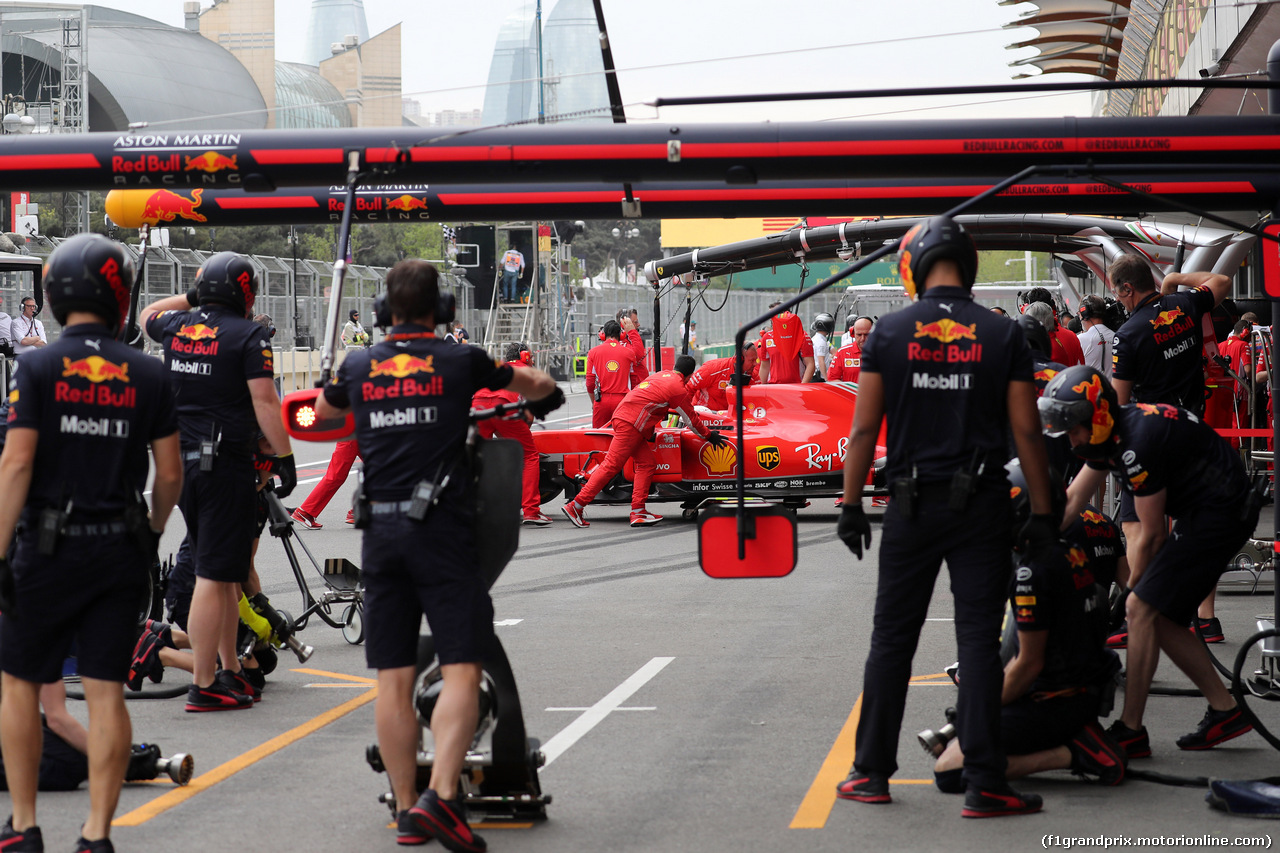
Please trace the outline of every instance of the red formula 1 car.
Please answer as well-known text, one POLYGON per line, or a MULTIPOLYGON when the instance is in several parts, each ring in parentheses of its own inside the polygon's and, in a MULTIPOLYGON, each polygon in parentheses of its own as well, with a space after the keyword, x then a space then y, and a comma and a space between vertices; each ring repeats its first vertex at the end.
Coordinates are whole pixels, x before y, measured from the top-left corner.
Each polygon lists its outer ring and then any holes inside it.
MULTIPOLYGON (((802 507, 811 498, 838 497, 843 493, 842 473, 856 398, 856 383, 829 382, 809 384, 759 385, 745 388, 744 448, 740 454, 731 443, 715 448, 687 427, 657 428, 655 442, 657 464, 650 500, 680 502, 686 518, 696 517, 697 509, 712 499, 734 496, 738 464, 745 464, 746 494, 781 501, 785 506, 802 507)), ((544 504, 563 491, 572 499, 605 455, 613 435, 610 429, 535 430, 534 439, 542 458, 540 488, 544 504)), ((632 466, 629 461, 621 473, 594 501, 606 505, 630 505, 632 466)), ((887 495, 883 479, 884 449, 882 436, 864 494, 887 495)), ((732 411, 703 417, 708 427, 722 431, 732 439, 736 431, 732 411)))

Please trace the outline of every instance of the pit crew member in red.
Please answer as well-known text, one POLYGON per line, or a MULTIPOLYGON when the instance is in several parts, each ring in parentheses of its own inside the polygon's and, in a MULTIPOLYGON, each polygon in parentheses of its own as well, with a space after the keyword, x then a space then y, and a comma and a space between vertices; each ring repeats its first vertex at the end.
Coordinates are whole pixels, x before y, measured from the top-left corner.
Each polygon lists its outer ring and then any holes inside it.
POLYGON ((1004 471, 1011 432, 1029 488, 1033 514, 1018 535, 1034 554, 1052 546, 1059 522, 1051 514, 1044 441, 1039 433, 1030 353, 1020 327, 974 303, 971 291, 978 265, 974 242, 957 222, 940 216, 914 226, 901 240, 899 267, 906 290, 916 303, 880 319, 863 352, 858 398, 844 469, 843 507, 837 533, 857 557, 870 542, 870 525, 860 504, 883 416, 887 415, 886 475, 892 492, 884 520, 871 647, 866 662, 854 768, 837 789, 837 797, 868 803, 890 802, 888 779, 897 769, 896 754, 911 664, 937 575, 945 558, 950 573, 961 673, 957 726, 965 749, 963 778, 967 786, 962 816, 983 817, 1024 814, 1041 809, 1040 796, 1018 794, 1008 786, 999 734, 1003 674, 997 641, 1008 580, 1008 544, 1012 538, 1009 484, 1004 471))
POLYGON ((1108 278, 1118 299, 1130 313, 1130 318, 1116 331, 1114 346, 1113 386, 1121 406, 1130 402, 1163 403, 1181 406, 1198 415, 1204 412, 1205 390, 1201 356, 1203 344, 1202 317, 1219 305, 1229 292, 1231 280, 1223 275, 1211 273, 1172 273, 1164 277, 1158 292, 1149 265, 1138 255, 1124 255, 1112 262, 1108 269, 1108 278), (1191 290, 1178 292, 1184 286, 1191 290))
POLYGON ((493 605, 477 566, 473 529, 475 510, 464 452, 471 402, 476 391, 506 388, 527 398, 540 416, 563 403, 563 394, 545 372, 497 363, 478 347, 447 342, 435 335, 439 289, 437 268, 422 260, 399 262, 387 275, 387 300, 395 326, 382 342, 348 355, 316 404, 321 419, 354 414, 355 434, 365 461, 363 492, 370 513, 362 544, 362 575, 365 588, 367 664, 377 670, 378 692, 375 716, 380 751, 395 794, 399 844, 420 844, 434 837, 451 850, 483 851, 486 845, 468 826, 458 779, 476 729, 483 656, 493 635, 493 605), (436 755, 428 788, 420 797, 416 786, 418 725, 413 699, 419 629, 424 613, 434 637, 444 683, 431 720, 436 755), (421 516, 414 508, 414 494, 420 495, 421 516), (427 498, 423 490, 434 484, 434 493, 427 498))
POLYGON ((43 279, 54 316, 64 329, 58 342, 24 354, 10 393, 7 438, 0 461, 0 554, 7 553, 20 520, 11 566, 0 557, 0 590, 7 586, 0 625, 0 667, 3 671, 0 710, 0 742, 12 805, 12 819, 0 832, 0 850, 43 850, 36 818, 36 796, 42 747, 39 696, 43 684, 61 683, 63 662, 75 640, 82 685, 89 712, 89 812, 77 850, 109 849, 108 835, 130 754, 131 727, 123 692, 135 641, 137 605, 162 531, 181 490, 182 469, 172 391, 162 363, 114 339, 127 311, 134 267, 124 247, 98 234, 75 235, 55 249, 45 266, 43 279), (149 515, 143 500, 151 448, 156 471, 149 515))
POLYGON ((208 258, 197 273, 195 287, 187 294, 164 298, 144 308, 139 317, 149 336, 164 345, 166 366, 175 388, 184 465, 184 489, 179 502, 195 558, 196 583, 187 620, 193 655, 193 673, 186 706, 191 713, 249 708, 258 692, 242 675, 236 644, 241 586, 250 575, 257 500, 253 455, 259 428, 278 455, 270 459, 281 484, 276 493, 283 499, 297 485, 294 461, 280 414, 280 403, 273 380, 273 361, 269 332, 250 318, 257 290, 257 275, 249 259, 229 251, 208 258))
MULTIPOLYGON (((603 327, 604 341, 589 352, 585 380, 587 390, 593 402, 592 428, 601 428, 608 425, 614 410, 638 380, 634 379, 637 362, 636 347, 621 341, 621 330, 618 321, 607 321, 603 327)), ((630 334, 636 334, 633 328, 630 334)))
POLYGON ((1038 403, 1046 434, 1068 436, 1074 450, 1087 464, 1069 487, 1066 517, 1073 518, 1111 472, 1132 495, 1140 526, 1128 549, 1130 593, 1126 606, 1129 633, 1124 710, 1109 731, 1132 758, 1150 756, 1150 742, 1142 721, 1149 689, 1161 650, 1192 680, 1210 704, 1198 728, 1177 740, 1180 749, 1206 750, 1253 728, 1217 675, 1203 643, 1186 629, 1202 599, 1214 588, 1228 561, 1256 528, 1261 502, 1237 453, 1215 431, 1187 410, 1165 404, 1136 403, 1121 407, 1108 381, 1095 369, 1079 365, 1057 374, 1038 403), (1165 515, 1175 519, 1171 534, 1167 532, 1165 515))
POLYGON ((808 382, 814 377, 815 363, 812 339, 805 332, 802 320, 796 315, 788 311, 772 318, 771 334, 764 338, 763 348, 760 357, 760 383, 767 384, 808 382))
POLYGON ((851 343, 839 349, 833 358, 827 377, 829 381, 841 381, 858 382, 861 364, 861 351, 872 330, 874 322, 869 316, 859 316, 850 320, 849 329, 852 336, 851 343))
POLYGON ((651 375, 628 394, 615 411, 611 424, 615 433, 606 456, 574 499, 563 506, 562 511, 575 526, 586 528, 590 524, 584 518, 584 509, 623 467, 628 458, 634 462, 634 474, 630 524, 634 527, 656 524, 662 517, 648 512, 645 505, 656 464, 655 454, 649 444, 656 426, 669 410, 675 410, 685 417, 694 431, 718 448, 727 442, 718 432, 708 430, 697 415, 689 395, 687 383, 696 363, 692 356, 682 355, 676 358, 675 369, 651 375))
MULTIPOLYGON (((730 387, 736 360, 736 355, 707 361, 696 369, 687 385, 693 403, 717 411, 727 411, 729 407, 727 392, 730 387)), ((743 360, 744 373, 749 377, 757 364, 757 349, 754 343, 748 342, 744 345, 743 360)))
MULTIPOLYGON (((529 424, 532 420, 532 415, 522 412, 509 419, 487 419, 479 422, 478 429, 484 438, 500 437, 518 441, 522 446, 524 462, 522 477, 522 524, 540 526, 550 525, 551 519, 540 511, 541 500, 539 487, 540 469, 540 456, 533 439, 529 424)), ((520 394, 508 389, 492 390, 485 389, 478 392, 473 396, 472 407, 479 409, 485 409, 520 400, 520 394)), ((508 345, 504 354, 507 364, 517 371, 533 366, 533 360, 526 344, 518 342, 508 345)))

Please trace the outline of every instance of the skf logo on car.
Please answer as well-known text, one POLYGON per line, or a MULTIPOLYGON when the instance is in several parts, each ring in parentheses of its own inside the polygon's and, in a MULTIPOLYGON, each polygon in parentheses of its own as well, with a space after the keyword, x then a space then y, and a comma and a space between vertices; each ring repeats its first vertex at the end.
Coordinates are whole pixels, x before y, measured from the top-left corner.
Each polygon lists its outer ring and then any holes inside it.
POLYGON ((1109 409, 1109 405, 1102 392, 1101 378, 1095 374, 1087 380, 1071 387, 1073 391, 1084 394, 1086 398, 1092 405, 1094 409, 1092 420, 1092 429, 1089 444, 1100 444, 1110 438, 1114 421, 1109 409))
POLYGON ((616 372, 619 367, 618 362, 611 360, 606 363, 605 367, 608 372, 616 372))
POLYGON ((916 321, 916 327, 915 338, 928 337, 933 338, 943 343, 949 343, 960 339, 977 340, 975 324, 967 325, 961 324, 949 318, 944 318, 927 324, 916 321))
POLYGON ((129 383, 128 364, 118 365, 94 354, 85 358, 73 360, 64 356, 63 360, 64 368, 62 377, 82 377, 96 384, 106 381, 117 381, 129 383))
POLYGON ((146 224, 155 225, 161 222, 172 222, 178 218, 198 222, 206 222, 208 218, 198 212, 198 208, 201 206, 203 189, 193 189, 190 198, 170 190, 156 190, 144 202, 141 220, 146 224))
POLYGON ((1081 513, 1081 517, 1086 523, 1093 524, 1101 524, 1105 522, 1105 518, 1098 512, 1091 510, 1086 510, 1081 513))
POLYGON ((698 457, 709 473, 714 475, 718 474, 722 475, 732 473, 737 463, 736 450, 729 444, 723 444, 718 447, 709 443, 704 445, 698 457))
POLYGON ((376 429, 390 427, 409 426, 435 423, 437 419, 437 407, 415 407, 383 411, 370 411, 370 427, 376 429))
POLYGON ((62 415, 60 422, 60 432, 67 434, 116 438, 126 438, 129 434, 129 421, 121 419, 95 418, 83 418, 73 415, 62 415))
POLYGON ((760 468, 766 471, 771 471, 778 467, 780 463, 780 449, 776 446, 761 446, 757 448, 757 461, 760 468))
POLYGON ((402 353, 396 355, 389 359, 380 360, 371 360, 369 378, 388 377, 403 378, 420 372, 434 373, 433 361, 434 355, 421 358, 402 353))
POLYGON ((184 171, 198 170, 208 173, 214 173, 225 170, 238 170, 236 154, 228 157, 215 151, 207 151, 195 157, 186 157, 184 171))

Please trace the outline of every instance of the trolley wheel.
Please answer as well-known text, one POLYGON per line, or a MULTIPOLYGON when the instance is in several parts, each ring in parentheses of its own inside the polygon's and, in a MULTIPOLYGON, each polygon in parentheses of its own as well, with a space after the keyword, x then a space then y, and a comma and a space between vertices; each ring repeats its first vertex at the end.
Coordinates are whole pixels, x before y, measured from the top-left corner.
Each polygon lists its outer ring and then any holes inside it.
POLYGON ((683 509, 681 514, 683 519, 687 521, 696 521, 700 512, 695 508, 686 508, 688 509, 683 509))
POLYGON ((342 635, 349 644, 358 645, 362 643, 364 638, 363 611, 361 606, 353 603, 346 608, 343 614, 343 620, 342 635))

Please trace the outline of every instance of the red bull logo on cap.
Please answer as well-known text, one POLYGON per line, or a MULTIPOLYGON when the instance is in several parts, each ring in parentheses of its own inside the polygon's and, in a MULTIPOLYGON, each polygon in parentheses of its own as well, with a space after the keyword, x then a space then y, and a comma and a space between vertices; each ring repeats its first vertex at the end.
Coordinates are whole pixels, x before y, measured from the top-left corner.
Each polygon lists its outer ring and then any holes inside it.
POLYGON ((85 379, 93 384, 88 387, 78 387, 69 382, 61 381, 55 383, 55 401, 114 407, 134 407, 136 403, 136 388, 128 387, 115 392, 107 383, 116 382, 127 384, 131 381, 128 375, 128 363, 118 364, 96 355, 74 360, 64 356, 62 377, 85 379))
POLYGON ((194 157, 186 156, 184 171, 198 170, 211 174, 226 170, 238 170, 237 155, 226 156, 215 151, 208 151, 194 157))
POLYGON ((208 219, 197 211, 201 205, 203 189, 194 189, 189 198, 179 193, 167 190, 157 190, 146 199, 141 216, 142 221, 150 225, 155 225, 161 222, 172 222, 179 219, 205 223, 208 219))

